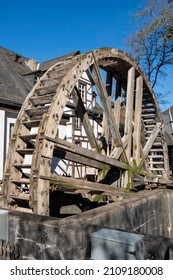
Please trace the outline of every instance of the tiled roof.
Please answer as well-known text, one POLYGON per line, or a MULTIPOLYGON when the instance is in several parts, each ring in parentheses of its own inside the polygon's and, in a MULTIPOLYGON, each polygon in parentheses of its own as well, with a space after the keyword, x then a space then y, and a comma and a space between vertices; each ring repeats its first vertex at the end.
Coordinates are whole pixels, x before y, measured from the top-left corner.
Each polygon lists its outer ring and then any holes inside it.
POLYGON ((24 76, 26 72, 28 72, 29 68, 25 64, 26 58, 14 52, 1 47, 0 48, 0 103, 3 104, 3 99, 5 103, 9 101, 11 102, 18 103, 22 104, 26 97, 28 93, 31 89, 33 85, 29 80, 27 76, 24 76))
POLYGON ((40 63, 40 65, 38 69, 38 70, 45 71, 55 64, 63 60, 69 59, 81 53, 80 52, 79 50, 77 51, 76 51, 69 53, 69 54, 58 57, 51 60, 50 60, 40 63))
POLYGON ((17 104, 22 105, 27 95, 32 88, 34 84, 34 80, 33 75, 38 71, 44 72, 56 63, 60 62, 62 60, 69 59, 76 55, 80 54, 80 51, 75 51, 63 56, 50 60, 40 63, 37 71, 32 71, 25 62, 29 59, 23 56, 12 51, 6 49, 0 46, 0 104, 17 104))

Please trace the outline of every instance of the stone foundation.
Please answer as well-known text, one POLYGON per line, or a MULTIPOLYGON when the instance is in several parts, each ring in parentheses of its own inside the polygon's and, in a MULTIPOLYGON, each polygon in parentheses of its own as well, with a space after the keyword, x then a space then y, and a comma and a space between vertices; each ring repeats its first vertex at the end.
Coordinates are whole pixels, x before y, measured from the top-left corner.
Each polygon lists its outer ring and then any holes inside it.
POLYGON ((83 213, 61 219, 14 211, 10 211, 9 216, 9 237, 11 243, 19 243, 21 250, 21 258, 26 259, 44 259, 48 260, 55 259, 59 260, 64 259, 90 259, 90 234, 103 227, 122 230, 139 233, 144 235, 144 241, 146 250, 146 254, 145 258, 152 259, 172 259, 173 215, 173 191, 164 189, 165 190, 158 190, 144 191, 137 194, 132 194, 128 199, 124 199, 83 213))

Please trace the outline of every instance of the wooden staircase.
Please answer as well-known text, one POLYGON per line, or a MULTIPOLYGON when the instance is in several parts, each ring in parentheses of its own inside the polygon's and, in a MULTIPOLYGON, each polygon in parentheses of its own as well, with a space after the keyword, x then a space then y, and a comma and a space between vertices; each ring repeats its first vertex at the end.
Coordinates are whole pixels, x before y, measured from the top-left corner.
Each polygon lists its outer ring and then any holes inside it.
MULTIPOLYGON (((149 171, 158 176, 162 177, 163 175, 163 171, 165 170, 164 153, 164 149, 163 144, 164 146, 163 137, 163 131, 161 127, 160 131, 155 138, 155 139, 149 152, 147 158, 149 160, 147 160, 149 171)), ((143 93, 142 119, 144 127, 145 135, 145 139, 146 141, 150 139, 154 129, 155 128, 157 123, 159 122, 158 111, 149 93, 143 93)))

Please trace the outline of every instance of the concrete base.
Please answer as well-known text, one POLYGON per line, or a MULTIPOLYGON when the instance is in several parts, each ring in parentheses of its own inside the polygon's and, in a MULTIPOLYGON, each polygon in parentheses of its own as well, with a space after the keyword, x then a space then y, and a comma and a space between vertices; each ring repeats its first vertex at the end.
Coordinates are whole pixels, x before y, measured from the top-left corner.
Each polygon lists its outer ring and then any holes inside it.
POLYGON ((21 250, 21 258, 26 259, 41 259, 45 260, 58 259, 90 259, 90 240, 91 242, 90 234, 103 227, 122 230, 144 234, 145 252, 146 250, 145 259, 159 259, 170 258, 172 252, 173 222, 173 191, 166 190, 151 190, 140 192, 140 194, 132 194, 130 198, 119 201, 79 214, 62 219, 42 216, 14 211, 10 211, 9 218, 9 238, 12 243, 19 243, 21 250))
POLYGON ((3 199, 1 195, 0 197, 0 208, 4 207, 3 206, 3 199))

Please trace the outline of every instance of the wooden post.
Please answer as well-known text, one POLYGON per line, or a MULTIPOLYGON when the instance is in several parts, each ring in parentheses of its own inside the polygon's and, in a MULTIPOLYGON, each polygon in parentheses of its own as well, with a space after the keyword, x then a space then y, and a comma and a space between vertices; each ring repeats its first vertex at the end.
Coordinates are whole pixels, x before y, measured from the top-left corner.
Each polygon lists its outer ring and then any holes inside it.
POLYGON ((116 80, 116 94, 115 98, 114 111, 115 123, 117 127, 118 131, 119 130, 120 120, 121 102, 121 82, 120 80, 116 80))
MULTIPOLYGON (((117 128, 118 132, 119 130, 120 124, 120 120, 121 104, 121 82, 117 80, 116 81, 116 93, 115 97, 114 110, 114 116, 115 124, 117 128)), ((114 152, 113 151, 116 146, 115 147, 113 140, 112 142, 112 151, 110 152, 114 152)))
MULTIPOLYGON (((125 122, 125 135, 128 135, 128 141, 126 149, 126 153, 127 159, 130 163, 131 160, 132 140, 132 131, 133 123, 132 125, 133 119, 133 114, 134 96, 134 92, 135 74, 135 68, 133 67, 131 67, 128 72, 127 86, 126 99, 126 103, 125 122)), ((124 181, 123 183, 125 188, 133 188, 132 175, 130 171, 125 171, 124 176, 124 181)))
POLYGON ((133 147, 133 159, 136 161, 137 165, 140 163, 141 153, 141 120, 142 104, 143 86, 143 78, 140 76, 139 76, 136 81, 136 86, 135 105, 135 111, 134 128, 133 147))
POLYGON ((135 73, 135 68, 133 67, 131 67, 128 72, 127 88, 126 99, 126 107, 125 124, 125 135, 128 135, 128 142, 126 150, 126 153, 128 161, 132 160, 131 159, 131 155, 132 139, 132 131, 133 123, 132 125, 133 119, 133 114, 134 96, 134 91, 135 73))
MULTIPOLYGON (((112 90, 113 76, 111 71, 109 71, 107 72, 106 81, 106 89, 110 105, 111 108, 112 93, 112 90)), ((109 126, 107 122, 106 116, 104 112, 103 113, 103 121, 104 119, 103 123, 104 133, 107 144, 107 154, 109 157, 109 132, 110 134, 109 126)))

